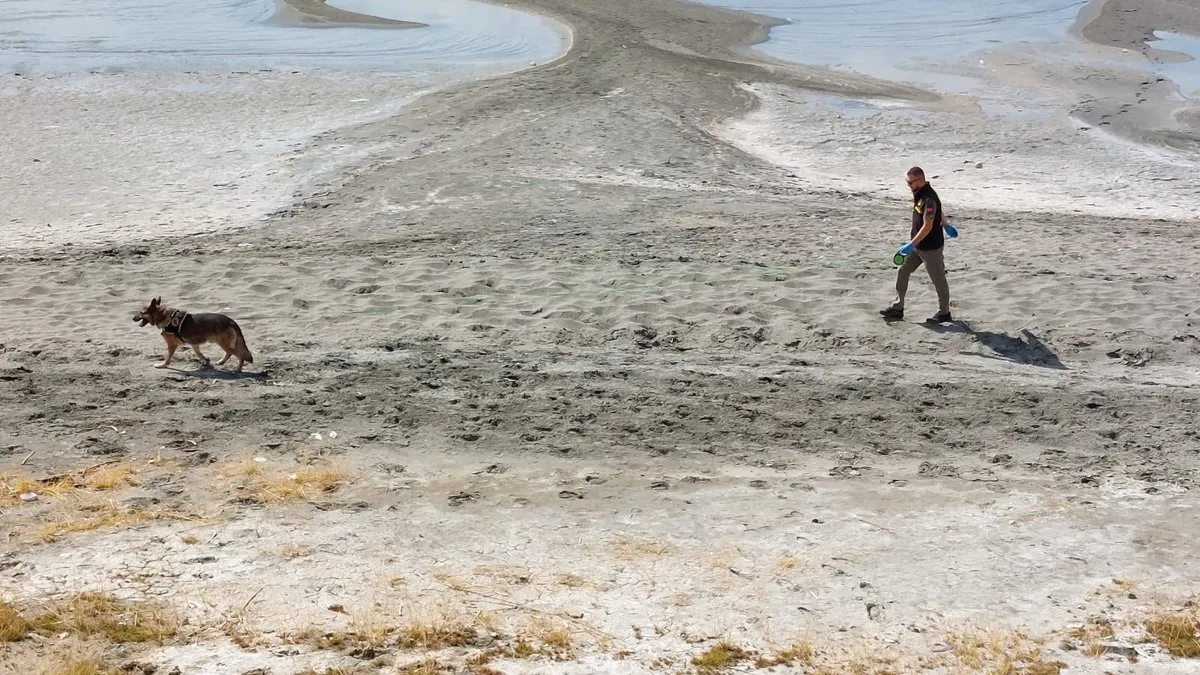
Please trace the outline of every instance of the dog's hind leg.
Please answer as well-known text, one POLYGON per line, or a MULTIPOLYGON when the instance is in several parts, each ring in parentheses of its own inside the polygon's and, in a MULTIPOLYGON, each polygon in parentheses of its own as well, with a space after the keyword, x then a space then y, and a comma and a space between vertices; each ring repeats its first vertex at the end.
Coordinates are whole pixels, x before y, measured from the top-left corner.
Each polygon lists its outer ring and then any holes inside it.
POLYGON ((175 352, 179 348, 179 343, 172 335, 164 334, 163 336, 168 348, 167 356, 164 362, 156 366, 156 368, 167 368, 170 364, 175 352))
POLYGON ((218 361, 217 365, 224 365, 236 352, 236 333, 231 330, 227 330, 220 335, 216 341, 218 345, 225 353, 224 357, 218 361))
POLYGON ((208 365, 211 363, 209 358, 204 355, 201 351, 198 344, 191 344, 190 346, 199 359, 203 364, 208 365))

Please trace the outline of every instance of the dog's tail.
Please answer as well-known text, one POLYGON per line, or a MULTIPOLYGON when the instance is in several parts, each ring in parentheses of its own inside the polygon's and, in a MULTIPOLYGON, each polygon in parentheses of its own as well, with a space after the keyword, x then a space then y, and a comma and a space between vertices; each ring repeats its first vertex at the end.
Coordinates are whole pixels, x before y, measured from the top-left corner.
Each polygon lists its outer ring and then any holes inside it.
POLYGON ((239 325, 234 320, 233 325, 236 335, 235 353, 237 357, 247 363, 253 363, 253 357, 245 342, 244 337, 239 325))

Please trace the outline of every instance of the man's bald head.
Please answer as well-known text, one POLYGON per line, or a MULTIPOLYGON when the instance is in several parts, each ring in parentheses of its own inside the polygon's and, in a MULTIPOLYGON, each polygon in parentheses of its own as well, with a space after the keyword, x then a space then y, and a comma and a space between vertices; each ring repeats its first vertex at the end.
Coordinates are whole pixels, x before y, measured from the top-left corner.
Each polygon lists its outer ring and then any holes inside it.
POLYGON ((911 190, 915 193, 922 189, 927 184, 925 178, 924 172, 921 167, 915 166, 908 170, 906 177, 906 182, 911 190))

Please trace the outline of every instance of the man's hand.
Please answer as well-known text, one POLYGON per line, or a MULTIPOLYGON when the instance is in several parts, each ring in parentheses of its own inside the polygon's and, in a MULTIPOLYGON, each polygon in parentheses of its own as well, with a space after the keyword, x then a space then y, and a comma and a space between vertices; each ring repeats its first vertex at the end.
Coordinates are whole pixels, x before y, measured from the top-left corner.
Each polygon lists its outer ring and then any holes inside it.
POLYGON ((907 256, 913 253, 915 246, 915 242, 908 242, 899 249, 899 253, 902 255, 907 256))

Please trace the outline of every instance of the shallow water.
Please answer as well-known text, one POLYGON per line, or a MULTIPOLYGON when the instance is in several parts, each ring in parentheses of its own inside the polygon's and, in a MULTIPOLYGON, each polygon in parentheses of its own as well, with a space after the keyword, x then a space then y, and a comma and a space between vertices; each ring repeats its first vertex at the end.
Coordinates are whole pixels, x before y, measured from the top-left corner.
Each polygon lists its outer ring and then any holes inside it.
POLYGON ((1149 44, 1157 49, 1177 52, 1188 55, 1191 60, 1179 63, 1155 64, 1150 68, 1155 72, 1176 82, 1180 87, 1182 94, 1190 96, 1200 94, 1200 38, 1159 31, 1154 34, 1157 39, 1149 44))
POLYGON ((383 17, 429 24, 422 28, 313 27, 285 25, 271 20, 276 12, 276 0, 70 0, 3 0, 0 4, 0 72, 60 72, 168 69, 274 69, 376 71, 414 75, 449 71, 500 70, 553 59, 567 47, 566 36, 558 26, 538 16, 470 0, 335 0, 329 4, 343 9, 383 17))
POLYGON ((1006 43, 1061 40, 1088 0, 977 0, 948 3, 918 3, 907 0, 701 0, 710 4, 744 10, 791 21, 771 30, 769 41, 756 47, 761 52, 785 60, 852 71, 896 81, 938 85, 942 89, 959 90, 970 88, 972 82, 944 73, 933 75, 930 70, 941 70, 976 51, 1006 43))

